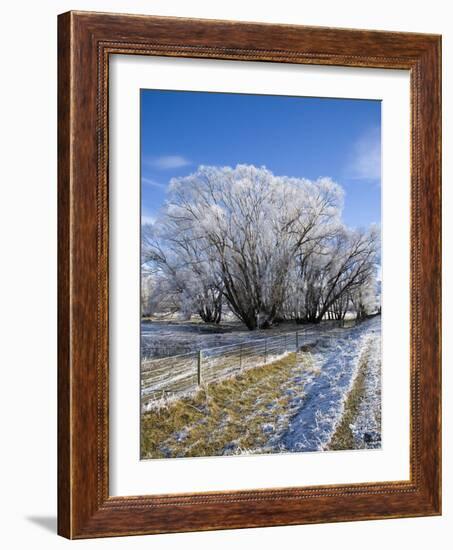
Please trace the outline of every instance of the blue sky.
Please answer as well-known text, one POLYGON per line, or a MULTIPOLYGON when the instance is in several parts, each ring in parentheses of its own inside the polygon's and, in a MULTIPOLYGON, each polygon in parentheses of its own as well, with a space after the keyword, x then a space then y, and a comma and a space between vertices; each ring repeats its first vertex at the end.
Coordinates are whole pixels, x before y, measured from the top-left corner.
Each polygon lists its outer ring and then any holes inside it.
POLYGON ((240 164, 264 165, 275 174, 313 179, 326 176, 330 177, 342 186, 346 192, 343 219, 349 227, 366 227, 371 223, 381 223, 380 157, 381 105, 380 101, 234 94, 218 93, 141 90, 141 148, 142 218, 144 222, 151 221, 166 198, 166 188, 171 178, 190 174, 200 165, 234 166, 240 164))

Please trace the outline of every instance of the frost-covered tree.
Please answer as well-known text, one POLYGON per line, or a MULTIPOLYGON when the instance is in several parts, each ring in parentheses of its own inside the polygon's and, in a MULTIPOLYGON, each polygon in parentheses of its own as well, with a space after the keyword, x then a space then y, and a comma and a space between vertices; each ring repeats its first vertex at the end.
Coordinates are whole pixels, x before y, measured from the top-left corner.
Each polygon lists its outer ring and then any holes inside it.
POLYGON ((330 308, 327 313, 329 319, 340 320, 344 320, 345 316, 349 309, 351 304, 351 301, 349 292, 345 292, 334 302, 330 308))
POLYGON ((359 287, 350 294, 351 303, 355 312, 357 320, 361 320, 372 314, 380 312, 380 302, 377 293, 377 282, 371 277, 365 284, 359 287))
POLYGON ((179 312, 187 319, 194 313, 198 313, 205 322, 220 323, 222 311, 222 282, 214 271, 212 262, 203 249, 203 243, 188 232, 180 232, 174 225, 171 220, 164 217, 153 225, 144 226, 142 240, 142 264, 145 268, 145 273, 152 273, 153 291, 149 293, 148 302, 148 310, 153 311, 165 311, 169 313, 179 312))
POLYGON ((201 167, 191 176, 171 180, 169 199, 163 213, 164 241, 172 243, 172 251, 179 253, 178 265, 194 269, 199 260, 206 266, 212 281, 219 283, 229 308, 249 329, 270 326, 281 311, 286 297, 288 279, 295 257, 302 249, 335 233, 339 224, 343 195, 342 188, 326 177, 314 182, 308 180, 275 176, 267 169, 246 165, 239 165, 235 168, 201 167), (201 256, 194 263, 192 254, 186 254, 195 245, 201 256))
POLYGON ((145 271, 142 265, 141 284, 141 315, 145 317, 151 315, 150 306, 150 299, 153 292, 153 277, 145 271))
POLYGON ((325 316, 337 319, 343 319, 351 303, 351 296, 375 279, 375 267, 379 244, 379 235, 376 228, 371 228, 368 232, 360 231, 353 231, 343 227, 337 229, 335 234, 320 240, 309 248, 301 251, 296 258, 291 287, 288 295, 286 309, 293 310, 292 317, 301 322, 320 322, 325 316))
POLYGON ((341 224, 343 192, 341 187, 326 177, 315 181, 297 178, 279 177, 265 168, 239 164, 236 168, 202 166, 190 176, 173 179, 170 183, 168 199, 157 221, 144 229, 142 244, 142 261, 149 276, 148 311, 177 311, 187 316, 197 312, 206 322, 220 322, 223 308, 228 308, 250 329, 270 326, 277 318, 294 319, 299 322, 318 322, 325 318, 343 319, 349 309, 365 299, 374 281, 379 247, 379 231, 375 228, 365 231, 350 230, 341 224))

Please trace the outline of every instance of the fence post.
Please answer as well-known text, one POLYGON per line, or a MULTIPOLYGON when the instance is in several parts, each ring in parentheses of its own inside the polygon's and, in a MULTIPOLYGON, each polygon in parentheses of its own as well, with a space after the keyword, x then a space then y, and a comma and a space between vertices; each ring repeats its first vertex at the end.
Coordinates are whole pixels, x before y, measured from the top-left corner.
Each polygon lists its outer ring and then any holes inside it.
POLYGON ((298 353, 299 349, 299 334, 297 330, 296 331, 296 353, 298 353))
POLYGON ((286 353, 287 349, 287 336, 288 335, 284 334, 284 350, 286 353))
POLYGON ((264 362, 266 365, 267 361, 267 338, 265 338, 265 342, 264 343, 265 347, 264 362))
POLYGON ((198 386, 200 386, 202 381, 202 375, 201 371, 202 367, 202 350, 199 350, 198 352, 197 371, 197 382, 198 386))

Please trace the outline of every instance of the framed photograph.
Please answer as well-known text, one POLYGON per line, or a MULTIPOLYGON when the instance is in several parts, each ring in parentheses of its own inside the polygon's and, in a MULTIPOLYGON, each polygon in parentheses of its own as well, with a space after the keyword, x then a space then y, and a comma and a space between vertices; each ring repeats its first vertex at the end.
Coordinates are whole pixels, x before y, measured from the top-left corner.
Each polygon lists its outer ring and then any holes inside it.
POLYGON ((441 128, 440 37, 432 35, 79 12, 59 15, 58 195, 59 213, 59 464, 58 531, 67 538, 79 538, 435 515, 441 514, 440 428, 441 276, 441 128))

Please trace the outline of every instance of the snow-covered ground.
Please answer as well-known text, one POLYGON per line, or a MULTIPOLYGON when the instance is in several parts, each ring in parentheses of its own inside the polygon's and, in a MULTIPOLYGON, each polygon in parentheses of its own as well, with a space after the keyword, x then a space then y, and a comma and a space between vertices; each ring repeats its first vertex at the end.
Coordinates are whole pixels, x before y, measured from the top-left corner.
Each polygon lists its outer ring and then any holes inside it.
POLYGON ((359 408, 358 414, 351 428, 354 438, 354 442, 355 448, 380 448, 381 444, 381 349, 380 332, 379 337, 371 338, 368 356, 368 368, 365 380, 365 391, 361 402, 359 408))
POLYGON ((294 323, 282 323, 270 329, 263 330, 249 331, 240 322, 233 322, 223 323, 219 325, 200 322, 154 321, 142 321, 141 326, 142 359, 164 357, 223 346, 270 337, 280 334, 298 331, 302 335, 310 336, 330 331, 340 323, 333 321, 325 321, 316 325, 298 325, 294 323))
MULTIPOLYGON (((366 371, 365 394, 360 406, 357 420, 352 428, 355 438, 356 448, 376 448, 380 446, 380 412, 381 320, 379 315, 350 329, 334 329, 329 336, 323 336, 312 352, 313 368, 294 379, 294 390, 293 399, 297 404, 297 410, 292 415, 284 432, 276 434, 269 442, 266 450, 293 451, 318 451, 326 448, 343 414, 345 401, 355 379, 362 354, 366 353, 371 359, 366 371), (297 390, 302 387, 302 394, 297 390)), ((295 408, 290 405, 290 410, 295 408)))
MULTIPOLYGON (((360 366, 365 369, 364 390, 354 422, 350 427, 354 440, 354 448, 380 448, 380 432, 381 396, 380 392, 381 350, 381 317, 377 316, 354 326, 339 327, 336 323, 325 323, 298 328, 301 332, 301 342, 306 346, 303 353, 298 354, 295 364, 289 368, 284 380, 275 381, 280 395, 288 398, 283 412, 271 413, 277 410, 275 402, 252 388, 248 389, 260 396, 253 407, 253 412, 243 418, 245 425, 257 418, 266 417, 261 429, 266 435, 266 443, 257 447, 242 449, 237 441, 231 441, 219 454, 292 452, 326 450, 333 435, 343 416, 348 395, 355 382, 360 366)), ((208 332, 208 327, 195 327, 166 324, 165 331, 171 345, 183 341, 193 350, 210 346, 215 342, 221 346, 288 331, 290 327, 286 324, 269 331, 251 332, 238 330, 237 326, 231 326, 228 331, 215 334, 208 332)), ((151 340, 162 337, 162 327, 153 331, 154 327, 145 333, 151 340)))

